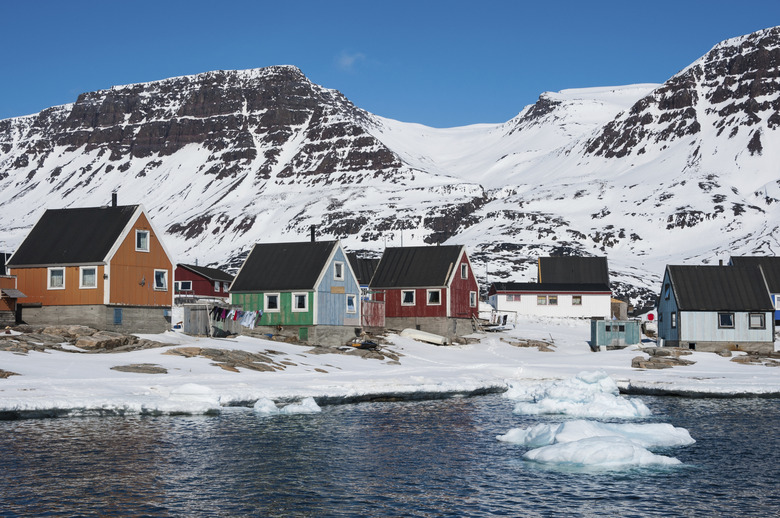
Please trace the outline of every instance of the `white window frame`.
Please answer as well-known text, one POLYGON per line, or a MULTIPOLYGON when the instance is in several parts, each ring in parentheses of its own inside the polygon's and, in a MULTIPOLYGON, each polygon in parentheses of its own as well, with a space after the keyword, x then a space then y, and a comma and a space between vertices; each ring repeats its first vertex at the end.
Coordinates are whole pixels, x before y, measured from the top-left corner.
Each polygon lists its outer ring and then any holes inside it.
POLYGON ((548 295, 547 305, 550 306, 557 306, 558 304, 558 296, 556 295, 550 295, 549 297, 548 295))
POLYGON ((334 261, 334 271, 333 269, 334 276, 334 280, 339 280, 343 281, 345 278, 345 267, 344 262, 338 261, 334 261))
POLYGON ((161 269, 154 269, 153 285, 155 291, 168 291, 168 271, 161 269), (160 287, 157 282, 158 277, 157 276, 158 273, 162 273, 163 275, 164 286, 160 287))
POLYGON ((48 267, 47 270, 47 290, 64 290, 66 287, 66 267, 48 267), (62 271, 62 286, 52 286, 51 279, 52 281, 52 273, 55 271, 62 271))
POLYGON ((477 307, 477 292, 475 291, 470 291, 469 294, 470 298, 469 299, 470 304, 469 304, 471 308, 473 308, 477 307))
POLYGON ((537 295, 537 303, 536 301, 537 306, 546 306, 548 302, 547 297, 548 296, 542 295, 537 295))
POLYGON ((190 280, 185 280, 181 281, 176 281, 175 285, 176 284, 180 284, 178 290, 181 291, 191 291, 193 290, 192 285, 192 281, 190 280), (188 286, 186 289, 184 286, 185 282, 186 284, 187 282, 188 286))
POLYGON ((749 329, 766 329, 766 322, 765 313, 750 312, 748 316, 749 329), (753 323, 753 317, 760 317, 760 325, 754 326, 753 323))
POLYGON ((309 297, 307 292, 292 292, 291 296, 292 306, 292 312, 308 312, 308 301, 309 297), (297 307, 297 302, 296 298, 302 296, 304 301, 304 307, 302 308, 297 307))
POLYGON ((670 327, 674 329, 675 328, 677 328, 677 312, 673 311, 671 314, 670 327))
POLYGON ((460 264, 461 270, 461 279, 468 279, 468 264, 464 263, 460 264))
POLYGON ((214 281, 214 291, 217 293, 221 292, 220 291, 220 282, 218 281, 214 281))
POLYGON ((222 289, 224 293, 228 293, 229 291, 229 283, 223 281, 222 284, 222 289))
POLYGON ((404 306, 415 306, 416 304, 416 290, 401 290, 401 305, 404 306), (412 294, 412 298, 411 302, 405 302, 405 294, 411 292, 412 294))
POLYGON ((581 306, 582 304, 582 295, 573 295, 572 298, 572 305, 575 306, 581 306))
POLYGON ((442 304, 442 300, 441 289, 426 289, 426 306, 439 306, 442 304), (431 302, 431 295, 435 293, 438 295, 438 302, 431 302))
POLYGON ((80 266, 79 269, 79 289, 97 289, 98 279, 97 277, 98 273, 98 266, 80 266), (94 270, 94 285, 86 285, 83 283, 85 270, 94 270))
POLYGON ((149 230, 145 230, 135 229, 135 250, 139 252, 146 252, 146 253, 150 252, 150 243, 151 233, 149 230), (139 248, 139 240, 138 242, 139 235, 143 234, 147 235, 146 236, 146 248, 139 248))
POLYGON ((353 294, 347 294, 346 297, 346 313, 350 314, 354 314, 357 313, 357 295, 353 294), (350 309, 350 300, 354 301, 353 302, 352 305, 352 309, 350 309))
POLYGON ((280 293, 264 293, 264 302, 263 306, 264 308, 264 312, 280 312, 281 308, 281 304, 280 293), (276 297, 276 308, 269 308, 268 303, 269 297, 276 297))

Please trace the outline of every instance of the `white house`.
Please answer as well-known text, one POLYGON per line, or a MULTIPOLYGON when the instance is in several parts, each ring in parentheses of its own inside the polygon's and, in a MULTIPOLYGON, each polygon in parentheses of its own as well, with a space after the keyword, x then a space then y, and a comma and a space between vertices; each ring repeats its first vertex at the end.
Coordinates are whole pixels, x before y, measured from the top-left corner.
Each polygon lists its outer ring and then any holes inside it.
POLYGON ((498 312, 515 313, 519 315, 589 318, 611 318, 611 291, 606 257, 545 257, 538 260, 538 277, 540 282, 530 283, 504 282, 491 284, 488 294, 488 301, 498 312))

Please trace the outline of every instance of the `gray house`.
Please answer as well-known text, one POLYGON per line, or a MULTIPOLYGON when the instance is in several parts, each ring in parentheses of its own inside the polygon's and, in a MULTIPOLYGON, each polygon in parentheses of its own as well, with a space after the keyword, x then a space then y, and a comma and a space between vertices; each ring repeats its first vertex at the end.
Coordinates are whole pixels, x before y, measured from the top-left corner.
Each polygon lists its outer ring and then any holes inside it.
POLYGON ((658 328, 659 344, 713 352, 728 350, 771 352, 774 348, 774 309, 759 269, 728 266, 679 266, 667 265, 665 272, 658 305, 658 328))

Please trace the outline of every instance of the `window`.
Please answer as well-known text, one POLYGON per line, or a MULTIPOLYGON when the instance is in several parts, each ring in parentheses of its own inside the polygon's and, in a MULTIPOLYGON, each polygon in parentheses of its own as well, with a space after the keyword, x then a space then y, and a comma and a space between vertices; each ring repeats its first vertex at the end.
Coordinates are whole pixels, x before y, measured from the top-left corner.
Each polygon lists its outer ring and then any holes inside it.
POLYGON ((675 312, 671 312, 671 328, 676 328, 677 326, 677 313, 675 312))
POLYGON ((605 327, 605 332, 612 332, 612 326, 610 324, 606 324, 605 327))
POLYGON ((97 267, 94 266, 90 267, 80 267, 80 272, 79 279, 80 277, 79 288, 82 289, 86 289, 97 288, 97 267))
POLYGON ((669 300, 670 296, 670 284, 668 283, 666 283, 664 287, 664 298, 667 300, 669 300))
POLYGON ((167 291, 168 287, 167 281, 168 277, 168 273, 167 270, 154 270, 154 290, 161 291, 167 291))
POLYGON ((734 328, 734 313, 718 313, 718 328, 734 328))
POLYGON ((547 305, 547 297, 545 296, 537 296, 537 305, 547 305))
POLYGON ((461 264, 461 279, 467 279, 468 277, 468 266, 466 263, 462 263, 464 264, 461 264))
POLYGON ((477 292, 475 291, 470 291, 470 307, 475 308, 473 307, 477 307, 477 292))
POLYGON ((520 301, 520 295, 508 294, 506 296, 506 301, 509 302, 520 301))
POLYGON ((557 305, 558 303, 558 297, 556 296, 549 296, 548 299, 548 305, 557 305))
POLYGON ((308 293, 303 292, 303 293, 292 293, 293 306, 292 311, 295 312, 303 312, 308 311, 308 293))
POLYGON ((403 290, 401 296, 401 304, 406 306, 410 306, 415 305, 415 290, 403 290))
POLYGON ((348 294, 346 297, 346 309, 347 313, 356 313, 356 295, 352 294, 348 294))
POLYGON ((427 305, 441 305, 441 289, 428 289, 427 292, 427 305))
POLYGON ((147 230, 136 230, 136 245, 135 247, 136 251, 149 252, 149 236, 150 232, 147 230))
POLYGON ((224 282, 222 283, 223 287, 223 292, 228 293, 229 291, 229 284, 228 282, 224 282))
POLYGON ((65 289, 65 268, 48 268, 48 284, 47 286, 49 290, 65 289))
POLYGON ((749 329, 766 329, 765 320, 765 314, 761 313, 749 313, 749 329))
POLYGON ((179 285, 178 290, 179 291, 192 291, 192 281, 176 281, 178 282, 174 283, 179 285))
POLYGON ((572 296, 572 305, 579 306, 583 305, 582 304, 582 296, 576 295, 574 296, 572 296))
POLYGON ((214 291, 218 293, 219 291, 220 293, 220 282, 218 281, 214 281, 214 291))
POLYGON ((334 262, 334 280, 344 280, 344 263, 342 262, 334 262))
POLYGON ((264 296, 264 311, 269 312, 280 312, 279 301, 279 293, 265 293, 264 296))

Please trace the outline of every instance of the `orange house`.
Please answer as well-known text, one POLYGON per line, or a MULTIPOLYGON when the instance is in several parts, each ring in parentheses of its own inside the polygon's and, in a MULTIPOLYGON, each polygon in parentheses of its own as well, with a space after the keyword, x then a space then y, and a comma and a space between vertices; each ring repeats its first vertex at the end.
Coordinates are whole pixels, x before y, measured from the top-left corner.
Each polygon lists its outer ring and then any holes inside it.
POLYGON ((11 274, 16 276, 18 289, 27 295, 22 307, 22 319, 29 324, 80 324, 106 330, 143 333, 161 332, 169 328, 170 310, 173 300, 173 260, 141 205, 119 206, 115 204, 104 207, 47 210, 6 264, 11 274))

